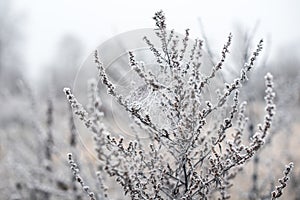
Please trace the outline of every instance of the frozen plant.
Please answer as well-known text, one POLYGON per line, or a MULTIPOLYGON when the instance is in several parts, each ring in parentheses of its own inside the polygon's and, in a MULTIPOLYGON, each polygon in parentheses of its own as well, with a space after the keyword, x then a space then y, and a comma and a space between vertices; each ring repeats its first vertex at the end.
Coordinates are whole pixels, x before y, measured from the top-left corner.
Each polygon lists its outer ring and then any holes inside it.
POLYGON ((294 163, 289 163, 289 165, 287 165, 283 173, 284 175, 284 177, 278 180, 280 184, 281 185, 276 187, 276 188, 277 189, 272 192, 272 200, 276 199, 282 196, 283 192, 283 189, 287 186, 287 182, 289 179, 288 175, 290 174, 294 165, 292 164, 294 163))
MULTIPOLYGON (((231 83, 226 83, 221 87, 213 85, 224 65, 232 42, 232 37, 231 33, 221 52, 220 59, 207 75, 202 70, 203 41, 196 39, 189 50, 189 29, 186 30, 185 36, 182 40, 175 36, 174 31, 168 32, 166 28, 165 17, 162 11, 158 11, 154 17, 156 24, 155 32, 161 43, 161 48, 155 47, 145 35, 144 40, 155 57, 157 64, 157 69, 148 69, 146 65, 136 59, 134 52, 128 51, 130 68, 144 81, 144 88, 152 98, 150 104, 138 102, 136 97, 126 97, 119 93, 114 83, 109 79, 105 69, 99 58, 99 54, 96 50, 94 56, 102 83, 107 87, 107 91, 129 114, 133 118, 132 130, 136 135, 136 140, 131 141, 119 136, 111 131, 104 125, 98 88, 96 83, 90 83, 90 100, 88 112, 78 101, 68 87, 64 91, 75 113, 92 133, 99 162, 97 177, 102 184, 100 189, 105 197, 109 196, 103 182, 107 176, 114 177, 116 182, 123 188, 124 194, 132 199, 230 199, 230 187, 237 187, 234 183, 235 176, 243 167, 263 146, 268 136, 275 112, 273 81, 272 75, 268 73, 265 77, 266 93, 266 113, 263 123, 258 125, 257 129, 250 142, 245 142, 242 137, 248 120, 245 111, 247 104, 240 100, 239 92, 244 84, 248 80, 247 76, 253 67, 263 47, 263 43, 261 39, 249 60, 240 71, 240 76, 236 77, 231 83), (139 133, 147 133, 149 136, 147 140, 140 140, 139 133), (216 94, 206 95, 209 87, 215 90, 216 94)), ((89 195, 92 200, 97 197, 87 189, 86 186, 80 182, 83 188, 89 195)), ((77 176, 74 161, 70 159, 73 173, 77 176)), ((271 195, 276 198, 282 187, 271 195)))

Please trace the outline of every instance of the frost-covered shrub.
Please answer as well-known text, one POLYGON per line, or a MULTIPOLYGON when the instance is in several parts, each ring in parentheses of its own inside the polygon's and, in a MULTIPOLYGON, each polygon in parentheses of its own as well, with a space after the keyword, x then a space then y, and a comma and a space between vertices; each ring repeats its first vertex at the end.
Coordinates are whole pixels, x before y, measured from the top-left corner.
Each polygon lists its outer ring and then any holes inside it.
MULTIPOLYGON (((148 38, 144 37, 145 41, 155 58, 157 65, 150 69, 142 62, 136 59, 134 52, 128 51, 129 65, 144 83, 128 96, 121 95, 114 83, 108 77, 105 69, 96 50, 94 56, 102 84, 107 87, 107 91, 129 114, 132 118, 132 131, 137 137, 133 141, 119 136, 107 128, 103 122, 104 115, 101 111, 101 101, 99 97, 99 90, 97 82, 90 82, 90 102, 87 111, 77 100, 70 89, 65 87, 64 91, 75 113, 84 123, 87 128, 92 132, 98 159, 98 168, 97 177, 100 182, 99 194, 100 198, 109 198, 109 192, 104 183, 108 176, 114 177, 116 182, 123 188, 124 194, 132 199, 230 199, 230 188, 239 186, 234 184, 234 178, 247 162, 254 157, 263 146, 268 137, 275 113, 273 78, 269 72, 265 77, 265 116, 262 124, 258 124, 250 142, 242 139, 248 119, 246 115, 247 103, 240 100, 239 92, 248 80, 247 76, 253 67, 263 47, 263 40, 259 41, 249 60, 242 68, 239 76, 229 83, 225 83, 220 86, 214 84, 225 63, 232 40, 231 33, 222 50, 219 62, 206 75, 202 70, 203 41, 196 39, 190 48, 188 43, 189 30, 186 30, 185 37, 181 40, 175 36, 174 31, 167 32, 164 14, 160 11, 155 14, 154 19, 156 23, 155 33, 161 42, 161 48, 155 47, 148 38), (149 135, 147 139, 140 139, 140 133, 149 135)), ((71 154, 68 154, 69 161, 74 176, 91 199, 97 199, 97 195, 88 187, 80 176, 80 171, 71 154)), ((281 196, 293 164, 289 164, 286 169, 283 178, 279 180, 280 184, 269 198, 275 199, 281 196)))

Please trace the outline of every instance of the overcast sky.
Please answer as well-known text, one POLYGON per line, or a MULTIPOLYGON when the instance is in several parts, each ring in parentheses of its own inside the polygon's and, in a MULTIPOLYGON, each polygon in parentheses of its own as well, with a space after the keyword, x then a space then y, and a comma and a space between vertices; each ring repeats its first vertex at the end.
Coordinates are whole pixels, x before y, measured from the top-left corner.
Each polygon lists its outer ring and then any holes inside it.
POLYGON ((152 17, 155 12, 161 9, 165 12, 167 19, 167 24, 170 29, 174 28, 178 32, 183 32, 187 28, 191 29, 192 37, 198 37, 200 34, 199 19, 200 17, 206 30, 207 35, 217 45, 221 47, 226 37, 237 23, 248 29, 253 28, 258 21, 260 25, 257 34, 259 38, 271 37, 273 53, 280 47, 292 43, 299 46, 300 36, 300 30, 299 26, 300 16, 300 0, 235 0, 219 0, 221 1, 211 0, 204 1, 200 0, 155 0, 149 1, 137 0, 125 1, 110 0, 106 1, 100 0, 14 0, 15 13, 24 15, 25 17, 23 28, 25 32, 26 45, 24 50, 25 54, 26 64, 35 72, 48 63, 54 54, 53 52, 62 36, 66 34, 72 34, 80 39, 86 48, 84 53, 87 55, 97 46, 102 42, 110 38, 119 33, 141 28, 151 28, 154 24, 152 17))

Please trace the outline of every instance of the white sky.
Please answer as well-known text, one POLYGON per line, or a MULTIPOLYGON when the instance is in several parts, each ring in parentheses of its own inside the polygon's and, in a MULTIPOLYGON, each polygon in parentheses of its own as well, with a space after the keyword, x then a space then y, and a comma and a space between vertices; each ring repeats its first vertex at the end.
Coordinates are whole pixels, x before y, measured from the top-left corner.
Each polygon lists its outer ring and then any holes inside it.
POLYGON ((300 14, 300 1, 298 0, 228 0, 222 0, 218 1, 214 0, 154 0, 150 1, 138 0, 131 0, 123 1, 111 0, 107 1, 99 0, 15 0, 14 3, 17 12, 27 15, 24 26, 26 43, 24 54, 28 68, 32 69, 33 74, 40 70, 43 65, 48 64, 54 53, 57 44, 61 37, 67 34, 72 34, 80 39, 86 47, 85 52, 86 55, 102 42, 110 38, 119 33, 135 29, 144 28, 150 28, 154 26, 152 17, 155 12, 161 9, 165 12, 167 19, 167 24, 170 29, 174 28, 178 32, 183 32, 187 28, 191 29, 192 36, 198 36, 200 33, 200 28, 198 24, 198 18, 200 17, 206 29, 205 30, 209 38, 221 47, 229 32, 233 31, 233 28, 236 23, 242 24, 245 28, 251 28, 260 20, 259 30, 257 34, 259 38, 264 38, 271 35, 273 51, 283 45, 290 43, 297 43, 300 47, 300 30, 299 26, 300 14))

